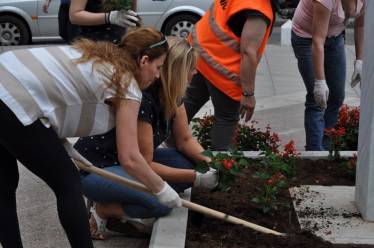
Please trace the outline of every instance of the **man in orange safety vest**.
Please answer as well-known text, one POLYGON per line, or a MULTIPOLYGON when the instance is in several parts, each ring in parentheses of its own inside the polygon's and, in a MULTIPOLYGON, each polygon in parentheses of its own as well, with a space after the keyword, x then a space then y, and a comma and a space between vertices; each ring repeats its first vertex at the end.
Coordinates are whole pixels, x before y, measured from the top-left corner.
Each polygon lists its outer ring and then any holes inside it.
POLYGON ((200 56, 197 66, 197 73, 193 78, 187 90, 184 101, 189 122, 197 112, 211 97, 214 108, 214 123, 211 131, 212 149, 217 150, 226 150, 231 143, 235 128, 240 116, 248 122, 252 117, 256 102, 254 94, 256 70, 264 50, 272 29, 276 11, 283 16, 290 17, 293 13, 292 8, 295 3, 284 0, 214 0, 210 8, 195 26, 189 37, 191 45, 198 49, 200 56))

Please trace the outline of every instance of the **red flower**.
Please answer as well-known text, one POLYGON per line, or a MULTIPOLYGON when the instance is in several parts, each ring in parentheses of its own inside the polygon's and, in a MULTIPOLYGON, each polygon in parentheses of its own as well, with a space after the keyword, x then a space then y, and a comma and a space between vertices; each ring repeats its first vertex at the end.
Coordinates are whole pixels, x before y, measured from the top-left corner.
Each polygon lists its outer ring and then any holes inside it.
POLYGON ((342 127, 338 129, 336 133, 337 137, 340 137, 344 135, 346 131, 344 127, 342 127))
POLYGON ((228 170, 230 170, 233 166, 233 160, 230 160, 224 159, 223 162, 224 167, 228 170))
POLYGON ((273 133, 271 137, 271 141, 274 142, 279 142, 280 140, 279 135, 277 133, 273 133))
POLYGON ((343 127, 341 127, 337 129, 333 128, 325 129, 325 133, 328 137, 329 136, 334 139, 341 137, 346 133, 346 129, 343 127))
POLYGON ((286 177, 280 172, 277 172, 277 173, 273 175, 270 179, 267 180, 267 184, 270 185, 274 186, 280 181, 286 177))

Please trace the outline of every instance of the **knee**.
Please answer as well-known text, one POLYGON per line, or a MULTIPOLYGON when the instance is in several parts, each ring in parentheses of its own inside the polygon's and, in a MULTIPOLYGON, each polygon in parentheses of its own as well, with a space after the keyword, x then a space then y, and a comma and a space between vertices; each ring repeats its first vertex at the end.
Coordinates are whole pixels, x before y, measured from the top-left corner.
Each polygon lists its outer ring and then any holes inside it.
POLYGON ((229 124, 234 125, 239 121, 239 113, 238 111, 235 111, 231 112, 219 112, 215 113, 214 118, 215 116, 215 123, 225 123, 229 124))
POLYGON ((172 210, 173 209, 164 206, 154 209, 152 216, 156 218, 165 216, 169 214, 172 210))

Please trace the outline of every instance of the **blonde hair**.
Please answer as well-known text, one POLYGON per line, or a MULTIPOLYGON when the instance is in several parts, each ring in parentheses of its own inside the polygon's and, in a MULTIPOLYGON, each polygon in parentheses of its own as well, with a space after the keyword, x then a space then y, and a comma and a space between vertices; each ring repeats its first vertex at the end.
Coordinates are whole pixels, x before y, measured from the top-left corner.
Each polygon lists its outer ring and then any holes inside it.
POLYGON ((110 75, 104 71, 106 70, 99 70, 109 79, 104 83, 110 88, 116 89, 116 103, 120 102, 120 99, 126 92, 132 77, 136 79, 140 88, 142 88, 140 75, 139 61, 141 57, 147 55, 150 61, 156 59, 165 54, 168 50, 168 45, 152 46, 165 39, 162 33, 153 28, 145 28, 141 27, 129 31, 123 36, 119 45, 103 41, 93 41, 86 39, 79 40, 73 43, 73 47, 82 52, 82 57, 75 62, 78 63, 82 63, 93 60, 93 67, 104 64, 109 64, 113 66, 113 70, 110 75))
POLYGON ((161 91, 161 96, 164 107, 165 118, 170 119, 175 113, 178 106, 181 102, 186 90, 188 82, 188 77, 190 72, 195 69, 197 61, 198 55, 194 48, 191 47, 187 40, 182 38, 178 38, 173 36, 174 37, 168 37, 169 49, 163 66, 161 72, 161 83, 162 87, 161 91))

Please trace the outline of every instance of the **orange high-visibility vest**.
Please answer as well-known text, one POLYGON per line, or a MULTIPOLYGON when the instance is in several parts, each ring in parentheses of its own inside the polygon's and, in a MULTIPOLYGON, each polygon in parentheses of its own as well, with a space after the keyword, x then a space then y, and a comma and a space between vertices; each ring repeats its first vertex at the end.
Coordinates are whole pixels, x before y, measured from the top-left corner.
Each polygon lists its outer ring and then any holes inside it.
POLYGON ((271 0, 215 0, 210 8, 202 18, 195 26, 189 37, 190 43, 199 50, 200 56, 197 65, 197 70, 216 87, 221 91, 236 101, 240 101, 242 91, 240 81, 240 39, 230 29, 227 23, 230 18, 237 13, 244 10, 255 10, 260 12, 268 18, 271 22, 267 28, 266 33, 262 42, 261 46, 258 51, 259 56, 258 61, 264 51, 268 39, 270 34, 273 21, 273 11, 271 5, 271 0))

